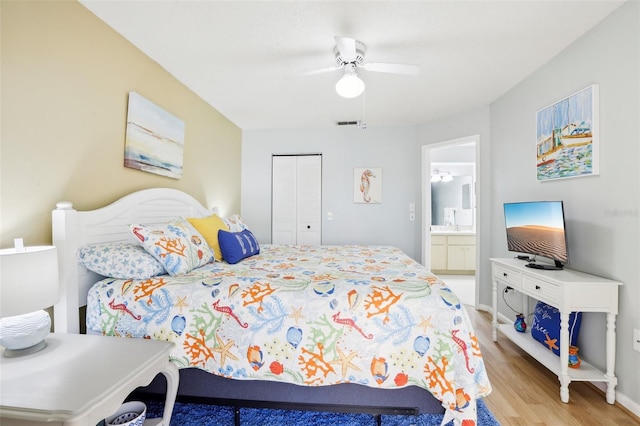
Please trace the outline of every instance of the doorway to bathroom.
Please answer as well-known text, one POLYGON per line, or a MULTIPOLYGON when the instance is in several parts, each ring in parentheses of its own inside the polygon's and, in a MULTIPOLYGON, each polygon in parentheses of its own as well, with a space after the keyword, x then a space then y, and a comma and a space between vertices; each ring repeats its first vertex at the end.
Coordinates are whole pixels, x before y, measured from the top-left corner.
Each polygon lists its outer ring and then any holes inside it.
POLYGON ((476 191, 477 186, 477 175, 479 134, 422 146, 422 182, 423 194, 422 243, 423 263, 444 281, 459 297, 463 304, 477 306, 477 277, 479 230, 477 226, 478 220, 477 206, 479 195, 476 191))

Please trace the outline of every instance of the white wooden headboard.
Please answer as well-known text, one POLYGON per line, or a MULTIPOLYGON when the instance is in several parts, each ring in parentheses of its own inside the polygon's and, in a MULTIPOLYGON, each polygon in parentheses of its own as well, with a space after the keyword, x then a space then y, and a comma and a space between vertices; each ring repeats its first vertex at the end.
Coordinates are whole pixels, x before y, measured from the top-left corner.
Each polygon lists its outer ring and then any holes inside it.
POLYGON ((205 217, 212 214, 193 197, 179 190, 164 188, 156 188, 139 191, 129 194, 107 206, 92 211, 75 211, 71 202, 64 201, 57 203, 57 207, 52 213, 52 230, 53 244, 58 248, 59 262, 60 300, 54 307, 54 326, 56 332, 78 333, 80 329, 79 318, 79 308, 86 305, 88 289, 103 277, 87 270, 77 262, 77 249, 87 244, 122 241, 133 241, 129 235, 129 224, 134 223, 163 223, 177 217, 205 217))

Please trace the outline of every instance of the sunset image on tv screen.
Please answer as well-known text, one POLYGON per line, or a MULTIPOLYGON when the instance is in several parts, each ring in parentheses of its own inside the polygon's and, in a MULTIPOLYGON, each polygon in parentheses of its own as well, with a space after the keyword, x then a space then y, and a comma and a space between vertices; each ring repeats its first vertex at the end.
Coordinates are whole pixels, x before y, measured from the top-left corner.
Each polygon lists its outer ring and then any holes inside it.
POLYGON ((565 236, 562 202, 532 202, 530 203, 508 203, 504 205, 508 247, 509 251, 534 254, 543 256, 566 263, 568 259, 565 236))

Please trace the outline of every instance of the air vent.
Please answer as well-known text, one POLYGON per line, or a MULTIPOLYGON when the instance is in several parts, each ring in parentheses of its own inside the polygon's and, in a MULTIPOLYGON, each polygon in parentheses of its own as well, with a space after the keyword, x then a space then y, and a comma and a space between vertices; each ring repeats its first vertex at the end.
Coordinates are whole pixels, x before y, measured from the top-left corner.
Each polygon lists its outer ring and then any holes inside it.
POLYGON ((360 122, 358 121, 340 121, 336 123, 339 126, 360 126, 360 122))

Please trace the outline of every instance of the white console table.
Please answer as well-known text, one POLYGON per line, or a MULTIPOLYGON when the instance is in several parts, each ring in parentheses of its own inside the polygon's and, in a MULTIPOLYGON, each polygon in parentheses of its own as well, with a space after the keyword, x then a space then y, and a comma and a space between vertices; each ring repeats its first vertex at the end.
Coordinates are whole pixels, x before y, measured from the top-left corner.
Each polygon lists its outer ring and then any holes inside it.
POLYGON ((509 258, 492 258, 492 278, 493 340, 497 341, 498 330, 558 376, 561 384, 560 395, 562 402, 567 403, 569 399, 568 385, 573 381, 607 382, 606 400, 610 404, 615 403, 615 387, 618 379, 614 376, 616 335, 615 328, 615 319, 618 309, 618 287, 622 283, 568 269, 560 270, 540 270, 526 267, 526 261, 509 258), (561 322, 560 339, 560 357, 559 357, 532 338, 529 329, 525 334, 515 331, 513 324, 498 324, 497 317, 498 283, 512 288, 523 295, 523 314, 528 317, 528 298, 530 297, 544 302, 559 309, 561 322), (602 372, 582 359, 578 369, 568 368, 569 337, 568 332, 569 314, 574 311, 589 312, 603 312, 607 314, 606 343, 606 372, 602 372))
POLYGON ((162 418, 146 419, 144 426, 169 426, 178 387, 179 375, 177 367, 169 361, 169 355, 173 347, 173 343, 143 339, 135 339, 86 335, 53 333, 45 339, 47 346, 39 352, 15 358, 6 358, 0 352, 0 424, 9 426, 42 424, 72 426, 94 426, 104 418, 114 413, 123 401, 135 388, 149 384, 159 372, 167 378, 167 394, 162 418))

